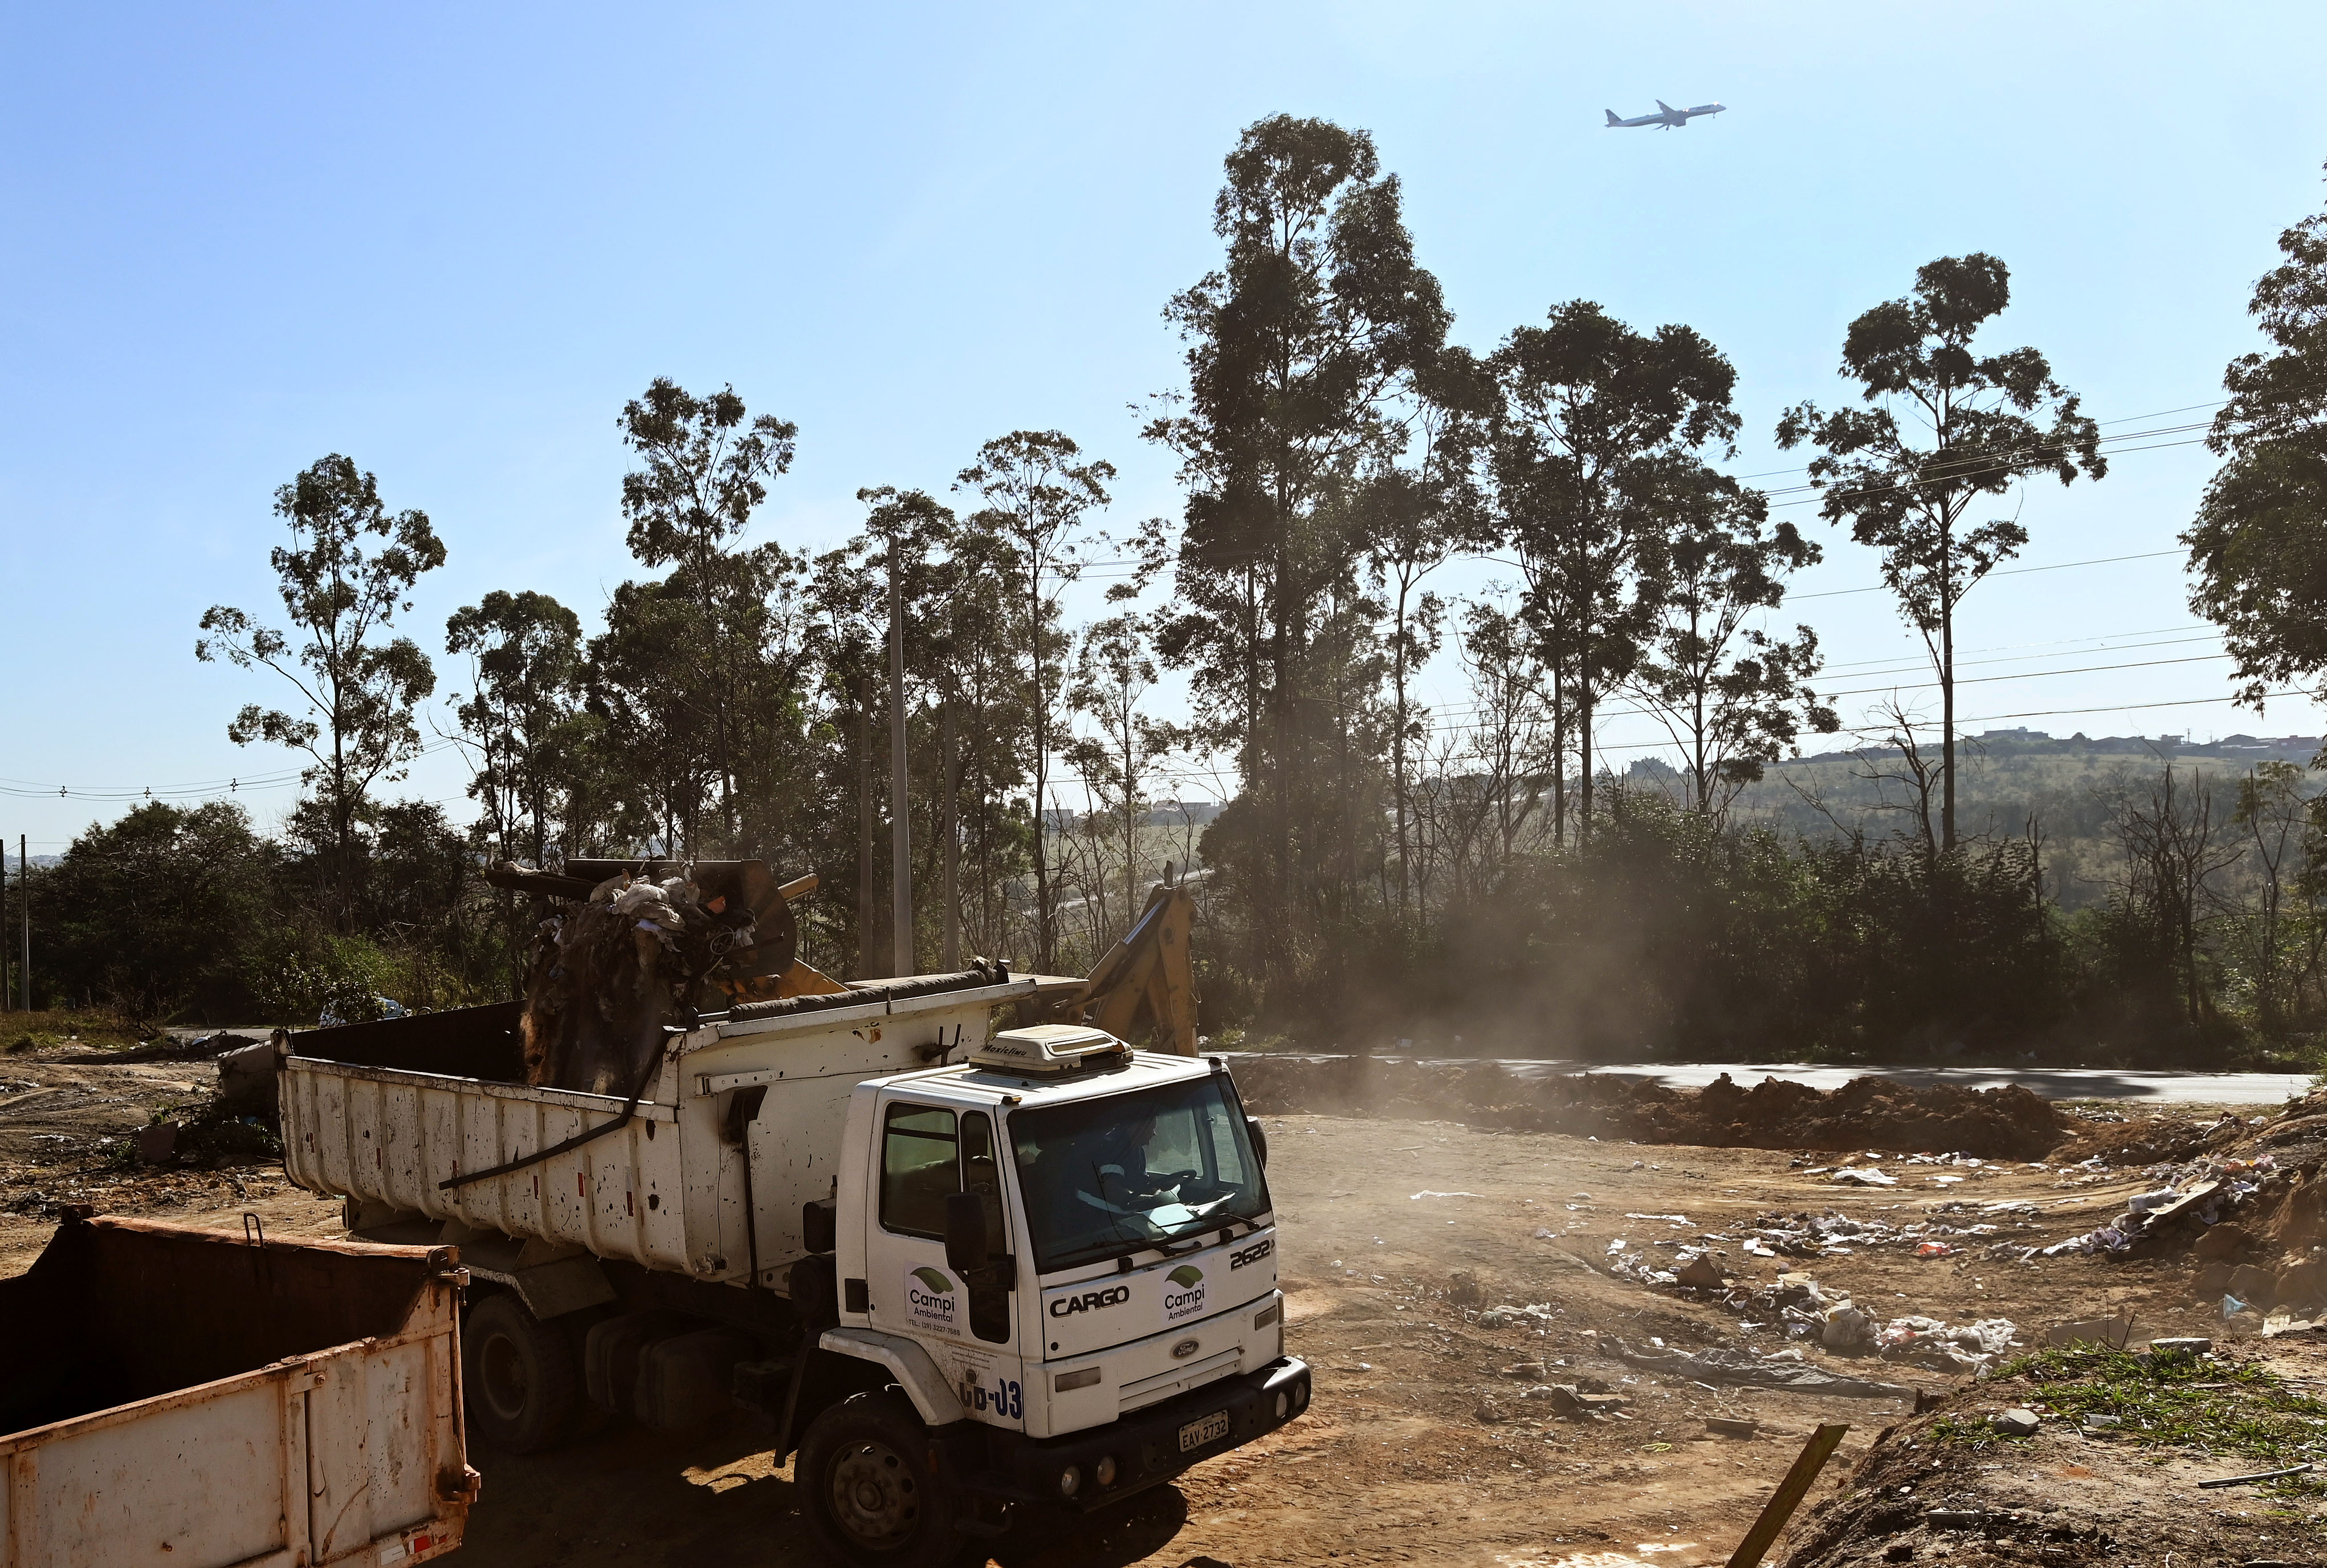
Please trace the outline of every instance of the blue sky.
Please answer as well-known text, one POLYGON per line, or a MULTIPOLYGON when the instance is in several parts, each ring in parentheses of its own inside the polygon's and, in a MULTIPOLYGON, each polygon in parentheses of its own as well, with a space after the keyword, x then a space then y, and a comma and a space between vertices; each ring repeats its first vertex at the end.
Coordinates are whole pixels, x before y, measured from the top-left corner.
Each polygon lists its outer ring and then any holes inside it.
MULTIPOLYGON (((546 589, 591 617, 624 574, 614 414, 656 374, 738 392, 800 425, 800 459, 762 515, 765 537, 822 546, 852 530, 860 485, 943 486, 986 436, 1057 425, 1122 469, 1116 525, 1177 509, 1169 459, 1138 443, 1133 403, 1176 383, 1179 349, 1158 312, 1218 256, 1208 217, 1223 154, 1253 118, 1284 110, 1367 127, 1404 183, 1418 249, 1476 347, 1579 295, 1640 325, 1688 322, 1739 366, 1743 474, 1797 466, 1767 435, 1783 405, 1846 395, 1833 370, 1844 325, 1937 255, 1986 248, 2012 265, 2016 297, 1994 341, 2035 343, 2117 432, 2202 420, 2229 357, 2254 343, 2244 305, 2281 228, 2320 207, 2327 121, 2315 71, 2327 35, 2322 7, 1542 5, 1335 5, 1086 7, 13 7, 0 22, 0 777, 47 786, 145 788, 284 772, 285 755, 230 746, 223 726, 262 680, 192 660, 195 621, 214 602, 269 611, 273 488, 332 450, 376 471, 390 506, 427 509, 452 552, 408 622, 434 648, 447 612, 496 587, 546 589), (1680 132, 1604 130, 1601 111, 1642 112, 1654 98, 1732 108, 1680 132)), ((2171 556, 1993 580, 1967 605, 1960 645, 2005 672, 2205 655, 2171 556)), ((2202 447, 2125 453, 2103 484, 2029 490, 2030 565, 2171 550, 2211 468, 2202 447)), ((1797 584, 1838 678, 1913 652, 1874 582, 1867 554, 1815 523, 1828 561, 1797 584)), ((2222 695, 2224 665, 2201 661, 1967 687, 1969 718, 2222 695)), ((2259 720, 2220 705, 2011 720, 2055 732, 2319 733, 2320 714, 2290 704, 2259 720)), ((117 803, 0 793, 0 830, 52 850, 117 803)), ((463 778, 452 752, 423 761, 407 790, 457 803, 463 778)), ((1475 592, 1499 572, 1451 568, 1447 589, 1475 592)), ((247 795, 264 824, 291 796, 247 795)), ((1451 667, 1428 689, 1462 699, 1451 667)))

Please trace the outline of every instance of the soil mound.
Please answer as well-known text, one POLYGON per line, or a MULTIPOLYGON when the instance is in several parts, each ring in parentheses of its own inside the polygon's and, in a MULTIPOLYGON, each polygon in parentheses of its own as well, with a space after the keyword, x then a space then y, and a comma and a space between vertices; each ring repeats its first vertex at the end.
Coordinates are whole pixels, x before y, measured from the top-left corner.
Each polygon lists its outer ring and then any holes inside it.
POLYGON ((1791 1080, 1768 1079, 1747 1089, 1724 1075, 1703 1089, 1677 1089, 1640 1078, 1585 1073, 1522 1081, 1495 1064, 1435 1065, 1352 1057, 1324 1061, 1257 1054, 1236 1061, 1235 1077, 1249 1107, 1258 1112, 1378 1115, 1669 1143, 1793 1150, 1963 1153, 1992 1159, 2036 1159, 2070 1136, 2076 1125, 2041 1097, 2016 1085, 1980 1091, 1951 1087, 1915 1087, 1869 1076, 1827 1093, 1791 1080))

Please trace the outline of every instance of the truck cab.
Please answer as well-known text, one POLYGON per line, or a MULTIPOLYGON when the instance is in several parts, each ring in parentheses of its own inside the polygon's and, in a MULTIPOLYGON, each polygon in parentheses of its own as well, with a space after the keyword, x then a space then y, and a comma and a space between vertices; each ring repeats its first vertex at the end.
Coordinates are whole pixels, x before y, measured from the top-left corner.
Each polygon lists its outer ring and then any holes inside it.
MULTIPOLYGON (((796 1479, 826 1544, 848 1555, 918 1562, 917 1543, 1000 1527, 1018 1504, 1085 1511, 1126 1497, 1299 1415, 1310 1398, 1309 1369, 1286 1356, 1265 1141, 1219 1062, 1135 1050, 1096 1028, 1047 1023, 997 1033, 960 1063, 864 1080, 849 1099, 834 1197, 804 1224, 810 1237, 828 1227, 834 1286, 795 1286, 794 1300, 832 1288, 833 1320, 817 1341, 819 1357, 883 1370, 882 1386, 826 1400, 811 1420, 796 1408, 788 1425, 803 1427, 796 1479), (940 1441, 914 1445, 902 1424, 909 1401, 912 1423, 940 1441), (906 1446, 939 1456, 926 1468, 906 1446)), ((818 1381, 805 1357, 796 1384, 818 1381)))

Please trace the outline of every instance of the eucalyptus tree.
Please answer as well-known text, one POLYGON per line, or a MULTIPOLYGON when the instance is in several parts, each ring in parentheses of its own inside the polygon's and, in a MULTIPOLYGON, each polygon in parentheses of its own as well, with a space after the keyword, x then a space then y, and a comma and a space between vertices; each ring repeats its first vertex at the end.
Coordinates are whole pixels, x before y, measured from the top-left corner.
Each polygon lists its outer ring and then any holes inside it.
POLYGON ((2273 351, 2243 354, 2229 364, 2223 378, 2229 398, 2215 415, 2207 443, 2225 461, 2208 487, 2193 527, 2181 537, 2191 550, 2191 610, 2223 628, 2246 701, 2259 708, 2271 686, 2316 685, 2327 667, 2327 213, 2314 214, 2284 231, 2277 241, 2285 260, 2257 281, 2249 306, 2273 351))
POLYGON ((1044 838, 1050 818, 1050 761, 1056 745, 1066 639, 1059 628, 1059 600, 1081 574, 1089 541, 1084 532, 1090 513, 1109 505, 1114 465, 1085 456, 1077 443, 1062 432, 1020 430, 986 443, 974 462, 958 473, 956 488, 975 490, 986 504, 970 519, 973 526, 1008 541, 1019 558, 1009 564, 1023 608, 1014 647, 1026 669, 1026 767, 1032 777, 1037 966, 1046 970, 1054 966, 1056 900, 1044 838))
POLYGON ((229 739, 239 746, 257 742, 285 746, 308 757, 302 781, 317 790, 329 826, 333 921, 343 932, 352 927, 359 898, 359 822, 374 783, 399 779, 423 747, 413 710, 435 690, 431 659, 409 637, 383 638, 398 614, 409 612, 418 578, 443 565, 446 554, 425 513, 413 509, 391 515, 380 499, 375 476, 336 453, 318 461, 277 490, 273 511, 288 524, 291 540, 269 553, 290 630, 276 630, 238 608, 213 605, 201 618, 196 658, 270 670, 294 688, 298 701, 285 709, 246 704, 228 727, 229 739))
MULTIPOLYGON (((1091 730, 1070 746, 1069 755, 1090 793, 1094 814, 1108 821, 1121 863, 1125 900, 1120 925, 1126 928, 1138 910, 1139 829, 1150 805, 1149 784, 1159 767, 1182 742, 1179 728, 1144 713, 1142 702, 1158 680, 1147 619, 1126 612, 1097 621, 1084 630, 1068 694, 1070 706, 1090 721, 1091 730)), ((1094 958, 1108 938, 1102 898, 1099 921, 1092 931, 1094 958)))
POLYGON ((1258 830, 1246 835, 1262 861, 1240 880, 1257 895, 1253 915, 1264 974, 1285 973, 1296 904, 1322 898, 1321 867, 1335 863, 1337 811, 1313 809, 1316 695, 1315 633, 1324 605, 1350 599, 1366 552, 1346 497, 1371 461, 1404 443, 1419 376, 1441 353, 1449 320, 1436 279, 1416 262, 1397 178, 1383 173, 1371 136, 1326 121, 1278 115, 1248 126, 1226 160, 1226 182, 1214 204, 1214 231, 1227 245, 1223 265, 1173 298, 1164 313, 1186 341, 1187 387, 1145 432, 1177 454, 1187 495, 1175 574, 1176 602, 1158 637, 1164 658, 1192 672, 1194 705, 1210 742, 1235 750, 1258 830))
POLYGON ((578 714, 584 678, 580 619, 553 597, 536 591, 496 591, 447 619, 447 651, 471 659, 470 692, 451 694, 462 742, 479 760, 468 791, 484 808, 481 825, 499 854, 538 865, 545 855, 566 792, 565 754, 575 740, 571 726, 578 714))
POLYGON ((677 627, 664 655, 684 677, 685 701, 698 717, 716 794, 723 849, 734 849, 741 825, 738 798, 743 757, 752 742, 748 709, 762 672, 766 601, 776 581, 803 565, 774 546, 738 547, 772 479, 787 471, 795 453, 797 425, 764 414, 752 418, 731 386, 702 397, 659 377, 640 397, 627 403, 616 423, 625 443, 637 454, 640 466, 622 477, 621 501, 632 555, 647 568, 672 567, 659 609, 689 608, 692 622, 677 627))
POLYGON ((1780 447, 1817 446, 1808 471, 1828 523, 1850 522, 1855 541, 1880 551, 1882 577, 1924 643, 1941 692, 1941 851, 1958 843, 1954 634, 1957 611, 1967 592, 2028 542, 2017 515, 1979 518, 1982 504, 2014 491, 2029 477, 2050 473, 2066 486, 2081 474, 2097 480, 2107 473, 2096 423, 2079 412, 2079 400, 2055 379, 2045 356, 2029 346, 1983 356, 1972 349, 1974 336, 2009 304, 2009 268, 1994 256, 1974 253, 1924 264, 1910 295, 1874 306, 1854 320, 1846 332, 1839 373, 1859 385, 1864 407, 1822 411, 1807 400, 1785 412, 1776 429, 1780 447))
POLYGON ((1765 497, 1694 462, 1676 465, 1664 508, 1667 525, 1655 629, 1631 686, 1681 751, 1689 808, 1707 817, 1721 817, 1741 789, 1763 778, 1765 765, 1788 752, 1804 729, 1828 734, 1839 727, 1836 714, 1808 685, 1822 666, 1815 632, 1800 625, 1787 638, 1747 623, 1782 603, 1787 576, 1819 560, 1820 550, 1790 522, 1770 523, 1765 497))
POLYGON ((1727 453, 1740 421, 1730 406, 1736 372, 1711 343, 1687 326, 1666 325, 1651 335, 1637 332, 1588 301, 1554 306, 1545 326, 1515 329, 1489 360, 1502 396, 1490 460, 1501 525, 1527 583, 1521 606, 1549 677, 1561 752, 1572 734, 1580 772, 1579 839, 1592 832, 1594 724, 1603 700, 1635 676, 1654 638, 1662 590, 1671 478, 1707 446, 1727 453))
POLYGON ((1481 363, 1464 349, 1447 347, 1422 376, 1409 462, 1379 457, 1363 478, 1358 502, 1371 582, 1388 612, 1389 723, 1396 910, 1401 921, 1410 919, 1413 755, 1425 735, 1426 709, 1417 709, 1409 692, 1412 674, 1440 649, 1447 605, 1441 596, 1423 587, 1425 581, 1453 558, 1489 546, 1492 533, 1479 480, 1479 459, 1486 424, 1493 408, 1494 383, 1481 363))

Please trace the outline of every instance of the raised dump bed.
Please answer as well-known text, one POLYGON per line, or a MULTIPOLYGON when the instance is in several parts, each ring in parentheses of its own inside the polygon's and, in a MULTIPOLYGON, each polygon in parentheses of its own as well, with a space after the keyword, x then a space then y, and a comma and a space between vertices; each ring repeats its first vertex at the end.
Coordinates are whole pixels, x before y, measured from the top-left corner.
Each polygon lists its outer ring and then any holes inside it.
POLYGON ((27 1274, 0 1282, 0 1342, 10 1349, 0 1395, 0 1568, 317 1568, 336 1563, 391 1565, 431 1560, 457 1548, 478 1481, 466 1463, 459 1392, 458 1298, 464 1278, 454 1249, 233 1236, 129 1219, 69 1217, 27 1274))

